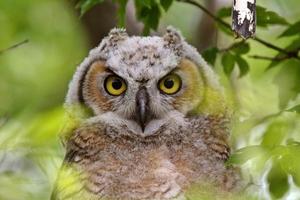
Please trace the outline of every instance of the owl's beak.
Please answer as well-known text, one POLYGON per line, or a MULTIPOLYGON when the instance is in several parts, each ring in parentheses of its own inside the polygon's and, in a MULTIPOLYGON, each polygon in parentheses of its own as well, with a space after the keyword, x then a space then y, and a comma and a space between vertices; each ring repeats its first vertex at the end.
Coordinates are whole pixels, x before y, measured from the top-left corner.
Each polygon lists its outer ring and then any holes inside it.
POLYGON ((138 91, 136 95, 136 108, 135 119, 140 125, 143 132, 144 132, 146 126, 149 119, 149 117, 151 114, 149 112, 149 95, 145 87, 141 87, 138 91))

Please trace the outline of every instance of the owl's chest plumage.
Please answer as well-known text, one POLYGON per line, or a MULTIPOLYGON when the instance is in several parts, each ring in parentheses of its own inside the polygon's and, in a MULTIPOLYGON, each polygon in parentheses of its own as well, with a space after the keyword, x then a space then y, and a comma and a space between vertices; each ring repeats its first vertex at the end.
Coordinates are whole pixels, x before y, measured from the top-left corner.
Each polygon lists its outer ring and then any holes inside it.
POLYGON ((233 169, 226 169, 224 165, 224 159, 226 159, 229 153, 226 138, 221 137, 226 129, 219 120, 213 120, 208 118, 203 120, 201 124, 196 121, 190 123, 190 131, 185 131, 185 134, 174 133, 165 138, 161 137, 146 138, 138 140, 135 138, 126 137, 112 138, 105 134, 99 134, 99 129, 95 127, 84 128, 77 131, 68 144, 68 149, 66 161, 83 173, 83 182, 85 190, 97 198, 105 197, 115 199, 168 199, 181 198, 183 194, 189 187, 192 183, 209 183, 214 184, 223 189, 229 190, 235 187, 237 178, 233 169), (220 126, 215 126, 217 122, 220 126))

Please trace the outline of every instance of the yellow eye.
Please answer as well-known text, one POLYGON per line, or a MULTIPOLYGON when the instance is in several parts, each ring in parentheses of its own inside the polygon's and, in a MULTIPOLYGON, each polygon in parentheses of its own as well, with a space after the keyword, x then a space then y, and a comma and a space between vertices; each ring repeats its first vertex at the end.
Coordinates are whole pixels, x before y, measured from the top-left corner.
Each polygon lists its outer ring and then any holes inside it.
POLYGON ((169 95, 174 94, 180 90, 181 86, 181 80, 179 76, 175 74, 169 74, 160 80, 158 86, 160 90, 164 93, 169 95))
POLYGON ((115 75, 110 75, 112 76, 109 76, 105 79, 104 86, 108 94, 109 93, 111 95, 116 96, 120 95, 125 92, 127 88, 126 84, 123 79, 115 75))

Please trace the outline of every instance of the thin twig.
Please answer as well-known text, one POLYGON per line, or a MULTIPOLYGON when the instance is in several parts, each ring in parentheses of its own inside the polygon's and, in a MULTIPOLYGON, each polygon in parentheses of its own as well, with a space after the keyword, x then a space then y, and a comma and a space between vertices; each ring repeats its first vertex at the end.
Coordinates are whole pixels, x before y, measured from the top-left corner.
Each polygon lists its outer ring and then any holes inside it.
MULTIPOLYGON (((182 2, 190 4, 195 6, 202 10, 202 11, 208 15, 217 22, 223 25, 228 29, 232 30, 231 25, 220 18, 216 16, 202 5, 194 0, 177 0, 178 2, 182 2)), ((295 58, 300 60, 300 56, 299 58, 298 53, 299 50, 293 51, 288 51, 280 47, 274 45, 258 37, 254 37, 256 38, 250 38, 257 42, 264 45, 269 48, 273 49, 284 54, 288 55, 288 58, 295 58)))
POLYGON ((0 55, 8 51, 16 48, 29 42, 29 41, 30 40, 26 39, 22 41, 7 48, 2 50, 0 50, 0 55))
POLYGON ((252 39, 268 47, 278 51, 279 52, 281 52, 285 54, 289 54, 289 51, 286 50, 276 46, 257 37, 253 38, 252 39))
POLYGON ((264 56, 256 55, 251 55, 248 57, 255 59, 260 59, 264 60, 277 61, 277 62, 293 58, 297 58, 291 54, 287 54, 289 55, 280 55, 273 57, 264 56))
POLYGON ((261 56, 257 55, 251 55, 248 57, 255 59, 269 60, 272 61, 281 61, 286 59, 289 57, 281 57, 283 58, 275 57, 261 56))

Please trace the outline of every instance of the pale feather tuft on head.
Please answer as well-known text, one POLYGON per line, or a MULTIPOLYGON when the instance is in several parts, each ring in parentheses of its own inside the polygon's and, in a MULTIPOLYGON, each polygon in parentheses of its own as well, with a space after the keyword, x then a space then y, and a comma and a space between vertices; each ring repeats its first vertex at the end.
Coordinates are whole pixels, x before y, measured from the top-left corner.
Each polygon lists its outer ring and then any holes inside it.
POLYGON ((95 48, 95 51, 99 52, 107 52, 110 48, 114 48, 114 47, 118 46, 119 43, 126 40, 129 37, 126 31, 126 29, 120 28, 113 28, 109 33, 100 43, 98 47, 99 48, 95 48))
POLYGON ((181 35, 180 31, 179 31, 173 27, 172 26, 168 26, 166 30, 166 32, 163 37, 163 39, 165 43, 166 47, 170 48, 174 50, 179 53, 180 53, 180 49, 182 48, 182 43, 184 40, 183 36, 181 35))
POLYGON ((109 32, 108 37, 108 39, 111 43, 116 44, 120 41, 122 41, 128 38, 128 33, 127 35, 126 29, 120 28, 114 28, 109 32))

